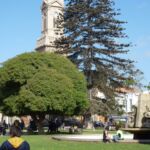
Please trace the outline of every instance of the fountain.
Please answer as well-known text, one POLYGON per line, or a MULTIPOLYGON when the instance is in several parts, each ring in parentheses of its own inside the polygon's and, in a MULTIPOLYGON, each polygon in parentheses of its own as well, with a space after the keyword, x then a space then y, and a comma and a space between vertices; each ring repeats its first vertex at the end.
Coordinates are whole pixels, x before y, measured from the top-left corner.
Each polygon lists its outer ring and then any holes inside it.
POLYGON ((150 139, 150 94, 141 94, 139 97, 138 106, 136 110, 135 108, 133 112, 130 116, 129 123, 130 127, 132 126, 132 128, 127 128, 123 129, 123 130, 131 133, 135 136, 132 138, 137 139, 150 139))

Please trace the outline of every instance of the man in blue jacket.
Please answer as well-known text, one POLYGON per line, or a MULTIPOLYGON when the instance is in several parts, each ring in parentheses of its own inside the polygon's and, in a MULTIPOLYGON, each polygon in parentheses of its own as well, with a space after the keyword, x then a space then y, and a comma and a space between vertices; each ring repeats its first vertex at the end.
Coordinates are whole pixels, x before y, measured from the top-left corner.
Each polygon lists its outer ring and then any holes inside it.
POLYGON ((30 146, 29 146, 28 142, 27 142, 21 138, 21 130, 20 128, 16 126, 12 126, 10 129, 10 138, 1 145, 0 150, 30 150, 30 146))

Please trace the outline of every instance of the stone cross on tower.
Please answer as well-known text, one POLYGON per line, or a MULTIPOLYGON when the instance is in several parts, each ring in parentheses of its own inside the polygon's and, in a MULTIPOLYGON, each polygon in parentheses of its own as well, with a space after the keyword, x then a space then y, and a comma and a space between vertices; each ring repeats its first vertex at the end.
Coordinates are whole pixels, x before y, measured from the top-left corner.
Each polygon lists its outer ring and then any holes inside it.
POLYGON ((42 7, 41 6, 42 16, 42 34, 40 38, 40 39, 37 40, 36 49, 38 51, 47 51, 51 52, 56 51, 54 44, 55 39, 61 36, 62 35, 62 31, 58 30, 56 22, 57 19, 59 14, 61 13, 64 7, 64 0, 43 0, 42 7))

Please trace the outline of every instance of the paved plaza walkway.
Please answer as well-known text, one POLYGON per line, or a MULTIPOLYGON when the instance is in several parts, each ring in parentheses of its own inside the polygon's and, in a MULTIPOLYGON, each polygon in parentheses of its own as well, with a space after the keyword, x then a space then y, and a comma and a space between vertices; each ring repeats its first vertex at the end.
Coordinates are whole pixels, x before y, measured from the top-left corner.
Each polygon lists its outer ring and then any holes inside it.
MULTIPOLYGON (((103 137, 103 135, 101 134, 94 134, 90 135, 58 135, 51 137, 54 139, 60 140, 64 140, 79 141, 92 141, 90 142, 94 141, 92 142, 97 141, 102 141, 103 137)), ((125 134, 124 137, 125 140, 133 140, 133 135, 131 134, 125 134)), ((113 137, 112 133, 110 136, 113 137)))
MULTIPOLYGON (((58 140, 73 141, 77 141, 84 142, 82 141, 87 142, 102 142, 103 136, 102 134, 94 134, 92 135, 58 135, 52 136, 53 139, 58 140)), ((135 140, 133 139, 133 135, 131 134, 125 134, 124 136, 124 140, 119 140, 119 143, 140 143, 145 144, 150 143, 150 139, 146 140, 135 140)), ((110 136, 113 137, 112 133, 110 136)))

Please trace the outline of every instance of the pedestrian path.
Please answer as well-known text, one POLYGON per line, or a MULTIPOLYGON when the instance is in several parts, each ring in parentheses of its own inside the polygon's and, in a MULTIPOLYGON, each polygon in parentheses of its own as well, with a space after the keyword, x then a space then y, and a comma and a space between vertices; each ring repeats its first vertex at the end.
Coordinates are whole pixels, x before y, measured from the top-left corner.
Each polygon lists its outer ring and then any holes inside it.
MULTIPOLYGON (((56 135, 51 137, 54 139, 60 140, 64 140, 79 141, 92 141, 90 142, 94 141, 92 142, 97 141, 102 141, 103 137, 103 135, 101 134, 94 134, 90 135, 56 135)), ((131 134, 125 134, 124 137, 125 140, 130 140, 128 141, 133 140, 133 135, 131 134)), ((112 137, 113 137, 113 135, 109 135, 112 137)))

